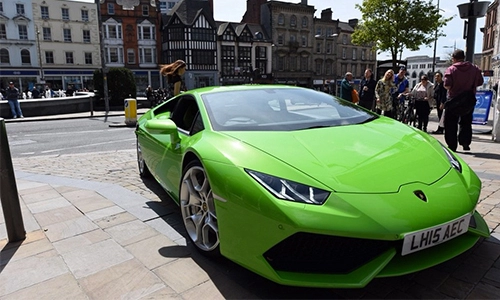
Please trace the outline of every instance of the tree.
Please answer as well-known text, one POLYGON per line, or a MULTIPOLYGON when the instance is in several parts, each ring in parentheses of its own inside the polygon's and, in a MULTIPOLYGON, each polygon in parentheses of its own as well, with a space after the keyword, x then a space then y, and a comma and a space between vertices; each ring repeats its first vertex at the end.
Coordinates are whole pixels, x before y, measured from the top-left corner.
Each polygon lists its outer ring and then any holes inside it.
MULTIPOLYGON (((132 71, 126 68, 110 68, 107 74, 108 85, 110 100, 110 104, 115 106, 119 105, 123 105, 123 100, 130 97, 135 98, 137 93, 135 79, 132 71)), ((98 92, 98 95, 104 95, 103 81, 103 77, 100 69, 94 71, 94 79, 95 87, 98 92)))
POLYGON ((452 18, 442 18, 437 7, 433 5, 432 1, 414 0, 364 0, 361 5, 357 4, 355 6, 362 14, 362 18, 352 35, 352 42, 355 44, 365 44, 374 43, 374 49, 385 51, 390 51, 393 63, 393 68, 397 69, 397 55, 402 52, 405 48, 414 51, 418 50, 422 45, 431 46, 435 39, 445 36, 440 29, 452 18))

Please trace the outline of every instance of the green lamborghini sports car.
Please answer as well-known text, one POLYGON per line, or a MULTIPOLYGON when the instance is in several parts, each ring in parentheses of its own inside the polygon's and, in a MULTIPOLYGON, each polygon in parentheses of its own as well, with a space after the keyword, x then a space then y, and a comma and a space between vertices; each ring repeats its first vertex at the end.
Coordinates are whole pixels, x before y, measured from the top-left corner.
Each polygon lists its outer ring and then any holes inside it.
POLYGON ((428 134, 391 119, 377 115, 336 97, 309 89, 282 85, 245 85, 241 86, 207 87, 185 92, 151 109, 138 120, 136 132, 138 165, 141 176, 153 176, 179 205, 189 240, 203 253, 223 256, 266 278, 283 285, 318 287, 363 287, 375 277, 398 276, 427 268, 448 260, 470 249, 480 238, 489 236, 489 229, 475 209, 480 194, 481 182, 464 161, 428 134))

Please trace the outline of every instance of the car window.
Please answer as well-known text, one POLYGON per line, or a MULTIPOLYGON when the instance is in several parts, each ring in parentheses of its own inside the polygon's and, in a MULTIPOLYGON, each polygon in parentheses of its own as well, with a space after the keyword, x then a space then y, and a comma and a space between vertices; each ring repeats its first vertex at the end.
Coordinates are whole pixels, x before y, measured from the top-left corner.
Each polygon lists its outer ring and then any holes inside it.
POLYGON ((209 115, 210 121, 214 130, 296 130, 328 126, 338 126, 359 124, 373 119, 377 116, 353 104, 324 93, 308 89, 288 88, 261 88, 259 89, 246 89, 234 91, 226 91, 206 94, 202 96, 203 101, 209 115))
POLYGON ((191 96, 180 97, 180 98, 171 116, 172 121, 174 121, 178 128, 188 132, 190 131, 193 124, 197 115, 198 115, 199 109, 195 99, 191 96))

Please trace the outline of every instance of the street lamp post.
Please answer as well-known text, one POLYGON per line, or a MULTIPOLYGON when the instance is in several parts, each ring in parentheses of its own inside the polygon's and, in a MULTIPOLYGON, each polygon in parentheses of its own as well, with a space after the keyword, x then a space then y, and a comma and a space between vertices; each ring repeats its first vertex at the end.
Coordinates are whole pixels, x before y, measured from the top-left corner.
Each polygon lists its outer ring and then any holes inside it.
MULTIPOLYGON (((435 73, 436 59, 436 54, 437 42, 438 32, 438 28, 436 28, 435 33, 434 45, 433 54, 432 75, 433 74, 435 73)), ((439 12, 439 9, 440 1, 438 0, 437 3, 437 9, 439 12)))
POLYGON ((42 59, 41 51, 40 46, 40 40, 39 36, 40 32, 37 25, 36 27, 35 25, 36 32, 38 56, 38 58, 40 69, 40 82, 43 83, 44 83, 44 73, 42 59))

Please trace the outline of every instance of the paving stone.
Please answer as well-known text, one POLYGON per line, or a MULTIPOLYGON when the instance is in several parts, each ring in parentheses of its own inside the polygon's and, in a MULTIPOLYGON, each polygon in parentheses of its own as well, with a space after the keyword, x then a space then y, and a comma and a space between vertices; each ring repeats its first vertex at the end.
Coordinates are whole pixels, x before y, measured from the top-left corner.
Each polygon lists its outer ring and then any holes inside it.
POLYGON ((77 235, 97 229, 98 227, 93 223, 85 216, 80 217, 75 219, 71 219, 66 221, 53 224, 44 227, 45 233, 51 242, 55 242, 59 240, 63 239, 77 235))
POLYGON ((106 208, 113 206, 115 206, 113 202, 97 194, 88 197, 76 199, 71 201, 74 206, 84 213, 87 213, 106 208))
POLYGON ((82 212, 81 212, 73 206, 67 206, 54 209, 33 214, 36 220, 37 220, 41 227, 45 227, 49 225, 62 222, 73 219, 79 218, 83 216, 82 212))
POLYGON ((452 277, 449 277, 437 290, 447 296, 454 298, 464 299, 471 291, 474 287, 474 285, 461 280, 456 279, 452 277))
POLYGON ((500 256, 500 244, 493 243, 484 241, 477 249, 475 249, 474 253, 480 256, 490 259, 495 260, 499 258, 500 256))
POLYGON ((424 270, 414 274, 414 281, 428 288, 435 289, 448 279, 449 275, 449 273, 448 272, 444 272, 436 268, 431 268, 424 270))
POLYGON ((41 187, 30 189, 23 190, 19 191, 19 194, 23 200, 26 204, 43 201, 46 200, 59 197, 62 195, 50 186, 41 186, 41 187))
POLYGON ((180 257, 185 257, 190 254, 189 250, 182 246, 178 245, 168 238, 163 235, 158 233, 157 235, 137 242, 129 245, 125 247, 129 252, 135 256, 135 258, 142 262, 147 268, 151 270, 165 264, 177 259, 180 257), (176 256, 165 256, 161 254, 165 252, 161 249, 172 247, 180 250, 176 252, 176 256))
POLYGON ((191 258, 179 258, 179 259, 155 269, 154 273, 158 275, 168 286, 178 293, 182 293, 199 285, 209 280, 210 279, 206 272, 199 267, 191 258))
POLYGON ((60 254, 64 254, 72 251, 79 248, 109 239, 110 239, 110 235, 106 233, 100 228, 78 235, 61 240, 57 241, 53 243, 54 247, 60 254))
POLYGON ((2 249, 0 255, 0 270, 7 264, 15 261, 27 258, 27 257, 36 255, 54 249, 53 245, 45 238, 31 242, 25 243, 18 243, 17 247, 13 246, 5 249, 2 249))
POLYGON ((125 212, 121 207, 115 205, 111 202, 112 206, 107 207, 88 212, 86 214, 87 217, 93 221, 112 216, 125 212))
POLYGON ((485 278, 489 280, 494 285, 500 288, 500 269, 495 267, 490 269, 489 269, 485 276, 485 278))
POLYGON ((3 297, 1 299, 8 300, 30 299, 43 300, 66 299, 77 300, 87 300, 88 298, 86 294, 82 290, 73 276, 69 273, 67 273, 20 290, 3 297))
POLYGON ((129 222, 121 224, 105 229, 105 231, 111 235, 113 239, 117 241, 121 245, 125 246, 145 239, 154 236, 158 235, 158 232, 142 222, 138 220, 134 220, 129 222))
POLYGON ((471 292, 467 297, 466 299, 474 299, 472 300, 481 299, 500 299, 500 288, 486 283, 479 283, 471 292))
POLYGON ((109 239, 103 241, 87 245, 82 246, 72 251, 61 254, 69 268, 76 278, 79 279, 96 273, 111 267, 133 258, 133 256, 114 241, 109 239))
POLYGON ((94 221, 99 227, 104 229, 108 228, 131 221, 136 219, 136 217, 127 212, 124 212, 113 215, 108 216, 100 219, 95 219, 94 221))
POLYGON ((203 283, 192 288, 181 294, 183 298, 188 299, 214 299, 212 300, 221 299, 227 299, 232 297, 227 297, 221 294, 221 293, 217 287, 216 287, 212 281, 207 281, 203 283))
POLYGON ((161 290, 167 294, 173 294, 174 290, 168 289, 161 280, 147 269, 139 262, 134 259, 129 260, 104 269, 92 275, 79 279, 79 282, 82 288, 91 299, 147 299, 149 295, 161 290))
POLYGON ((0 299, 4 296, 22 289, 48 280, 69 272, 69 271, 62 258, 57 253, 55 250, 50 250, 19 260, 8 263, 0 274, 0 299))
POLYGON ((47 200, 33 203, 27 205, 31 213, 35 214, 69 206, 71 206, 71 203, 61 196, 47 200))

